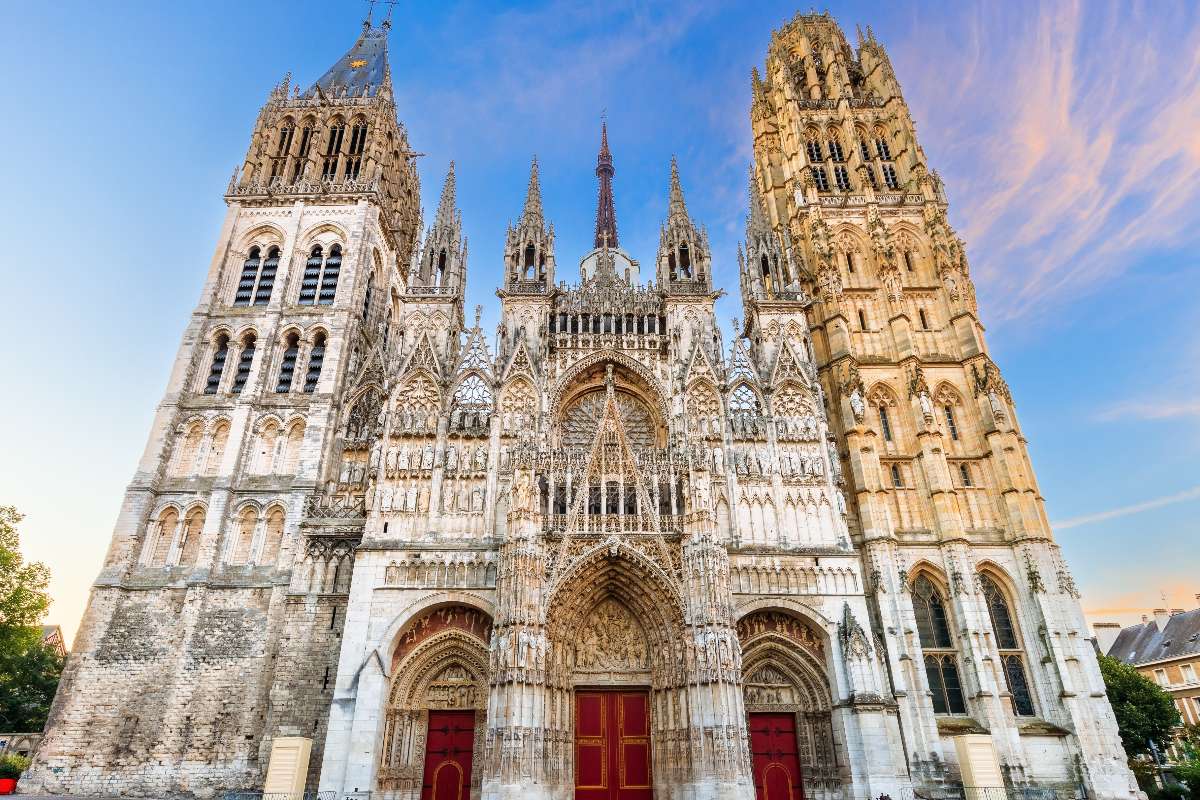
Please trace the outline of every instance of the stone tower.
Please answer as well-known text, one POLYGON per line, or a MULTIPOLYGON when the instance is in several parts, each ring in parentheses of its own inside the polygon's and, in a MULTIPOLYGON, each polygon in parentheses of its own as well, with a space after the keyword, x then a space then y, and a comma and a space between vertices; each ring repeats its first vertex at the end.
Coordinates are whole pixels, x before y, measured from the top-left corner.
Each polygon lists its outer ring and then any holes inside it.
POLYGON ((388 336, 419 232, 418 179, 392 97, 385 25, 365 28, 351 50, 304 92, 285 79, 271 93, 255 124, 245 161, 229 183, 225 215, 203 293, 188 323, 142 459, 126 492, 106 558, 78 634, 36 765, 24 778, 23 788, 80 793, 165 795, 260 784, 271 739, 280 734, 308 735, 318 742, 313 778, 315 782, 346 611, 353 551, 361 535, 367 458, 382 396, 372 380, 398 342, 388 336))
POLYGON ((679 164, 664 165, 660 243, 648 274, 617 239, 619 133, 600 128, 595 236, 581 246, 555 241, 534 159, 519 216, 506 232, 495 337, 464 311, 468 253, 452 164, 423 237, 412 156, 392 100, 385 25, 365 27, 355 46, 306 92, 279 85, 260 114, 245 162, 228 186, 228 211, 201 300, 190 321, 143 459, 128 491, 26 790, 176 798, 258 789, 290 763, 307 787, 335 798, 494 800, 708 800, 969 797, 963 786, 1135 797, 1072 583, 1050 536, 1008 390, 984 347, 962 245, 946 222, 944 194, 926 165, 885 53, 870 36, 853 52, 829 16, 800 16, 773 36, 765 77, 753 76, 754 156, 745 239, 737 254, 744 315, 727 341, 715 316, 714 251, 689 211, 679 164), (312 757, 284 763, 280 743, 312 757))
POLYGON ((1088 636, 1074 582, 1053 539, 1009 389, 987 351, 963 243, 947 221, 947 200, 938 174, 930 169, 887 54, 869 29, 853 49, 829 15, 799 15, 772 36, 764 74, 753 72, 751 120, 754 138, 750 239, 741 272, 749 339, 770 343, 783 323, 776 311, 803 304, 846 482, 851 540, 861 552, 868 596, 901 715, 914 782, 936 784, 959 769, 952 737, 972 730, 989 732, 1007 783, 1076 779, 1104 798, 1135 792, 1088 636))

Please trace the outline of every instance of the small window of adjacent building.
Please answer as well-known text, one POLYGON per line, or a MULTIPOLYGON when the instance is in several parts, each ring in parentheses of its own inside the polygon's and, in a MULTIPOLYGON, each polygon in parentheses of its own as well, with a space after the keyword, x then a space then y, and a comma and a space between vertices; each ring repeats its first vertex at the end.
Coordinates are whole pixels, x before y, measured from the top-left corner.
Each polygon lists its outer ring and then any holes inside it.
POLYGON ((1169 686, 1169 683, 1165 669, 1155 669, 1154 673, 1156 681, 1161 687, 1165 687, 1169 686))
POLYGON ((860 308, 857 313, 860 327, 860 330, 864 331, 868 331, 867 323, 864 311, 860 308))
POLYGON ((1181 669, 1184 682, 1189 684, 1196 683, 1197 679, 1194 667, 1190 664, 1183 664, 1181 669))

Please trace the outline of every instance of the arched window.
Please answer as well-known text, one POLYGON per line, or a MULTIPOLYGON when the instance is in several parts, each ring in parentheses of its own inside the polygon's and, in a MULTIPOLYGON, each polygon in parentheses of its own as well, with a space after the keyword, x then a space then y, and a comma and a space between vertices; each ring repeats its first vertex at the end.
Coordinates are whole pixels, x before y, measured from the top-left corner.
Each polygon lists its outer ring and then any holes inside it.
POLYGON ((974 485, 969 466, 965 463, 959 463, 959 470, 962 486, 969 488, 974 485))
POLYGON ((251 506, 246 506, 238 516, 234 540, 228 563, 232 565, 240 565, 248 563, 258 518, 257 510, 251 506))
POLYGON ((253 305, 257 306, 268 305, 271 296, 280 258, 279 248, 273 246, 269 250, 260 272, 253 300, 253 305))
POLYGON ((304 175, 308 157, 310 152, 313 138, 314 129, 312 123, 306 123, 301 132, 301 136, 296 159, 293 170, 292 177, 294 183, 304 175))
POLYGON ((959 435, 958 430, 952 405, 946 404, 943 407, 948 430, 952 440, 959 440, 959 435))
POLYGON ((287 334, 281 360, 276 390, 277 393, 287 393, 291 391, 296 368, 299 349, 299 336, 295 331, 287 334))
POLYGON ((828 176, 823 166, 815 165, 810 167, 815 185, 818 191, 823 192, 828 192, 830 187, 828 176))
POLYGON ((367 320, 369 317, 371 306, 373 287, 375 279, 375 275, 373 271, 368 278, 364 296, 364 300, 361 315, 363 320, 367 320))
POLYGON ((204 472, 208 476, 215 475, 219 470, 228 438, 230 427, 228 421, 222 420, 214 426, 210 441, 204 472))
POLYGON ((837 163, 841 163, 845 162, 845 156, 843 147, 839 137, 835 132, 829 136, 828 145, 828 151, 830 156, 830 160, 837 163))
POLYGON ((924 663, 932 698, 934 714, 966 714, 966 709, 957 667, 957 662, 944 599, 931 580, 922 574, 913 584, 911 594, 919 638, 924 655, 924 663))
POLYGON ((257 450, 255 454, 255 463, 252 471, 262 474, 270 474, 274 472, 275 453, 279 436, 279 426, 275 421, 271 420, 264 424, 257 438, 257 450))
POLYGON ((279 552, 282 540, 285 516, 282 509, 275 505, 267 512, 263 541, 260 554, 256 559, 256 563, 267 566, 274 566, 279 556, 279 552))
POLYGON ((447 259, 447 253, 444 248, 439 251, 433 282, 434 287, 439 287, 443 285, 445 278, 447 259))
POLYGON ((322 167, 322 180, 333 180, 336 176, 339 157, 344 137, 345 129, 345 123, 338 119, 330 129, 330 131, 322 167))
POLYGON ((900 467, 898 463, 892 463, 890 469, 893 487, 900 488, 904 488, 904 483, 900 467))
POLYGON ((878 409, 881 431, 885 441, 889 442, 893 441, 893 433, 887 408, 881 404, 878 409))
POLYGON ((289 427, 284 447, 282 473, 286 475, 293 475, 297 472, 305 430, 304 422, 297 421, 289 427))
POLYGON ((352 180, 357 178, 360 171, 367 135, 367 122, 359 120, 352 126, 349 150, 345 165, 344 176, 352 180))
POLYGON ((248 333, 243 337, 241 351, 239 355, 235 376, 230 390, 232 394, 240 394, 248 381, 256 348, 256 336, 252 333, 248 333))
POLYGON ((294 127, 292 122, 289 118, 280 129, 276 157, 285 157, 289 152, 294 132, 294 127))
POLYGON ((251 248, 243 267, 233 305, 249 305, 253 296, 261 262, 260 248, 256 246, 251 248))
POLYGON ((342 258, 341 246, 336 244, 331 247, 329 255, 325 262, 322 274, 318 304, 333 305, 336 292, 342 258))
POLYGON ((195 474, 196 462, 203 435, 203 425, 197 421, 191 425, 183 435, 175 465, 174 474, 181 476, 186 476, 195 474))
POLYGON ((177 563, 181 565, 191 565, 195 564, 198 554, 205 516, 204 509, 197 507, 188 512, 184 524, 178 548, 179 555, 177 563))
POLYGON ((342 258, 341 246, 335 243, 330 249, 327 258, 321 245, 314 245, 305 266, 298 302, 303 305, 323 304, 328 306, 334 302, 342 258))
POLYGON ((168 508, 161 513, 155 534, 150 555, 148 561, 151 566, 163 566, 167 564, 168 555, 178 527, 179 516, 177 511, 173 508, 168 508))
POLYGON ((875 140, 876 150, 879 158, 884 161, 888 161, 892 160, 890 149, 885 137, 881 133, 877 133, 877 137, 875 140))
POLYGON ((283 125, 279 132, 276 153, 272 160, 271 167, 270 178, 273 180, 282 173, 291 145, 294 132, 294 124, 289 118, 283 125))
POLYGON ((323 249, 321 245, 315 245, 312 249, 305 265, 299 297, 299 304, 310 305, 315 303, 322 267, 324 262, 323 249))
POLYGON ((857 313, 860 328, 863 332, 868 330, 867 322, 864 310, 858 308, 857 313))
POLYGON ((912 251, 907 249, 903 251, 903 258, 907 271, 912 272, 915 268, 915 259, 912 251))
POLYGON ((310 351, 303 393, 314 393, 317 387, 322 368, 326 345, 326 336, 324 332, 320 332, 315 337, 310 351))
POLYGON ((894 191, 900 188, 897 174, 894 165, 889 163, 886 163, 881 166, 881 171, 883 175, 885 184, 887 188, 894 191))
POLYGON ((690 253, 687 243, 682 243, 679 248, 680 268, 683 278, 689 279, 692 278, 692 267, 690 253))
POLYGON ((819 141, 814 133, 809 133, 807 137, 805 146, 809 162, 813 164, 818 164, 823 162, 824 158, 821 146, 819 141))
POLYGON ((1019 716, 1034 716, 1035 710, 1023 662, 1023 653, 1018 633, 1007 598, 1001 588, 992 577, 986 574, 980 574, 980 582, 991 622, 997 646, 1000 652, 1001 666, 1011 697, 1014 713, 1019 716))
POLYGON ((229 336, 223 333, 217 337, 209 374, 203 393, 211 395, 216 394, 219 390, 228 353, 229 336))

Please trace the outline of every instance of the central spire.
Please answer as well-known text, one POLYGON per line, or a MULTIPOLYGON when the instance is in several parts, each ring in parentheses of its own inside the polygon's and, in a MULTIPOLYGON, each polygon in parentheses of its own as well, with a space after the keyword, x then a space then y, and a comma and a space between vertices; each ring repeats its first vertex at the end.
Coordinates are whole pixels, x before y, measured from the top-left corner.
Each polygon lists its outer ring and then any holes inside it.
POLYGON ((595 235, 594 248, 610 247, 615 248, 619 246, 612 185, 612 178, 615 173, 612 157, 608 144, 606 122, 602 122, 601 144, 597 160, 596 174, 600 180, 595 235))

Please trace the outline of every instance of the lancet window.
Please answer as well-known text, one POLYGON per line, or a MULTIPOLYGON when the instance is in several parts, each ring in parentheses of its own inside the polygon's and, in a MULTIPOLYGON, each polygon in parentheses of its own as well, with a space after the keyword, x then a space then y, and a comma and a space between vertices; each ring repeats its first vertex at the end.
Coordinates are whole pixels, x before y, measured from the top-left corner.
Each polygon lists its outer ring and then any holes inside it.
POLYGON ((965 705, 945 600, 933 582, 925 575, 921 575, 912 586, 911 596, 920 641, 924 657, 924 664, 935 714, 944 715, 961 715, 966 713, 965 705))
POLYGON ((342 251, 340 245, 334 243, 326 257, 321 245, 314 245, 306 262, 298 302, 303 305, 330 305, 334 303, 342 258, 342 251))
POLYGON ((299 333, 291 332, 287 334, 280 364, 279 373, 276 388, 276 393, 287 393, 291 391, 295 373, 299 349, 299 333))
POLYGON ((218 392, 222 380, 224 369, 228 356, 229 335, 222 333, 217 338, 207 381, 203 393, 212 395, 218 392))
POLYGON ((242 340, 242 345, 238 360, 237 367, 230 391, 234 394, 240 394, 248 381, 250 374, 256 347, 256 336, 252 333, 246 333, 242 340))
POLYGON ((1000 653, 1001 666, 1010 695, 1014 713, 1019 716, 1033 716, 1035 712, 1032 696, 1024 665, 1024 655, 1018 631, 1006 595, 994 579, 986 574, 980 574, 980 583, 987 606, 997 647, 1000 653))
POLYGON ((305 377, 304 393, 315 393, 322 369, 326 346, 326 336, 325 332, 318 332, 314 338, 312 347, 309 354, 308 364, 305 377))

